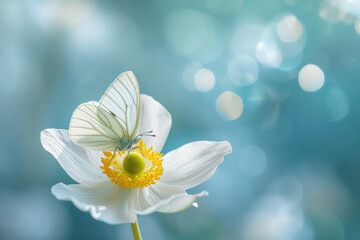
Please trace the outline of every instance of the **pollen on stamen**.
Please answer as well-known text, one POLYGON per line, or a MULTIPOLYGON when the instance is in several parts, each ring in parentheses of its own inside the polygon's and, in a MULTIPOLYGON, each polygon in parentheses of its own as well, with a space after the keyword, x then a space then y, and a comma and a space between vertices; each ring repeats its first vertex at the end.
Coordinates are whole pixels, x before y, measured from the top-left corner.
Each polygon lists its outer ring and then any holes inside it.
POLYGON ((135 152, 144 156, 145 162, 145 167, 143 171, 136 174, 132 174, 126 171, 123 166, 123 161, 127 155, 127 151, 120 151, 116 152, 114 157, 112 161, 111 160, 113 156, 113 152, 103 152, 105 157, 101 161, 103 165, 100 168, 105 171, 102 172, 112 180, 110 181, 120 186, 127 188, 136 188, 140 187, 142 188, 154 184, 156 180, 159 180, 161 175, 163 174, 162 159, 161 159, 163 155, 158 152, 153 152, 153 147, 147 148, 144 142, 141 140, 137 145, 138 147, 130 151, 135 152))

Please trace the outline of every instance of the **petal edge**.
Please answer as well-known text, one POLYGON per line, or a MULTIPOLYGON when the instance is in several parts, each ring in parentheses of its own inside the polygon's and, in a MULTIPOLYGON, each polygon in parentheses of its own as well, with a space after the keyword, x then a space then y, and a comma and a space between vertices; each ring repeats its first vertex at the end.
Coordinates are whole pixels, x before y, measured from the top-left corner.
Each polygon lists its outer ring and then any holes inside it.
POLYGON ((231 145, 227 142, 198 141, 196 142, 189 143, 177 149, 170 152, 164 156, 163 161, 164 174, 160 178, 159 183, 175 186, 185 190, 197 186, 212 176, 216 170, 217 166, 223 162, 225 155, 230 154, 232 150, 231 145))
POLYGON ((152 131, 157 137, 144 137, 143 140, 146 143, 147 147, 153 146, 153 149, 156 153, 161 151, 170 131, 171 126, 172 122, 170 113, 160 103, 155 100, 150 96, 141 93, 141 109, 139 127, 138 132, 139 134, 148 131, 152 131))
POLYGON ((102 155, 98 152, 90 151, 79 146, 72 142, 70 138, 68 130, 60 129, 46 129, 41 132, 40 137, 41 143, 45 150, 52 154, 61 166, 67 173, 69 176, 77 182, 85 185, 89 185, 98 184, 99 182, 106 181, 107 177, 103 174, 100 168, 101 160, 102 155))
POLYGON ((80 210, 87 212, 89 212, 94 219, 102 221, 108 224, 132 223, 136 221, 136 214, 128 208, 128 199, 130 191, 118 187, 117 185, 108 182, 106 183, 102 183, 92 187, 76 184, 66 185, 62 183, 59 183, 53 186, 51 190, 54 196, 59 200, 70 201, 80 210))

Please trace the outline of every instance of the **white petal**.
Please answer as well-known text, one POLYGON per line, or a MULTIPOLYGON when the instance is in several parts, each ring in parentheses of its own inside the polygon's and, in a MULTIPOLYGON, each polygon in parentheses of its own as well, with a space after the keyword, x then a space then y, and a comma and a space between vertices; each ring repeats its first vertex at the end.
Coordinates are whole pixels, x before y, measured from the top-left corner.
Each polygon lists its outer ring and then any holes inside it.
POLYGON ((52 187, 52 193, 60 200, 72 201, 74 205, 83 211, 89 211, 93 218, 110 224, 132 223, 136 221, 136 213, 129 208, 129 196, 132 190, 120 187, 110 182, 105 182, 94 186, 83 186, 78 184, 68 185, 61 183, 59 183, 52 187))
POLYGON ((108 180, 107 176, 103 174, 100 168, 101 164, 101 158, 102 154, 98 152, 87 150, 73 143, 70 138, 67 130, 57 129, 47 129, 41 132, 41 142, 45 150, 51 153, 56 159, 69 176, 77 182, 86 185, 91 185, 96 184, 100 182, 108 180))
POLYGON ((200 141, 187 144, 175 150, 170 152, 164 156, 163 161, 164 174, 160 178, 158 182, 178 187, 185 190, 196 186, 203 182, 213 175, 217 167, 223 160, 225 155, 231 152, 231 145, 227 142, 220 142, 200 141))
POLYGON ((156 152, 160 152, 166 140, 170 130, 171 126, 171 116, 167 110, 158 102, 151 97, 147 95, 141 94, 141 107, 139 127, 138 133, 142 133, 148 131, 152 131, 157 137, 143 137, 143 141, 144 141, 147 147, 153 146, 153 150, 156 152))
POLYGON ((188 208, 192 205, 196 207, 198 207, 197 203, 195 201, 199 198, 203 196, 208 196, 208 194, 206 191, 202 191, 202 192, 197 194, 191 195, 175 195, 169 199, 165 201, 161 202, 156 206, 155 207, 157 212, 170 213, 174 213, 182 211, 188 208))
POLYGON ((182 194, 186 194, 185 191, 178 188, 177 187, 169 186, 161 184, 156 184, 143 188, 138 188, 133 190, 131 195, 129 201, 131 205, 131 208, 137 211, 138 212, 143 212, 152 207, 156 205, 160 202, 169 198, 174 195, 182 194))
POLYGON ((198 199, 198 198, 203 196, 207 196, 209 194, 205 191, 202 192, 197 194, 191 195, 189 195, 185 193, 181 194, 173 195, 169 198, 161 201, 159 202, 155 205, 141 212, 138 212, 138 214, 149 214, 155 211, 159 212, 168 213, 174 213, 182 211, 188 208, 193 204, 196 208, 198 204, 194 202, 198 199))
POLYGON ((201 193, 193 195, 188 195, 185 191, 175 187, 167 185, 157 183, 145 188, 138 188, 133 190, 130 195, 129 200, 130 208, 135 210, 137 214, 149 214, 155 211, 161 212, 165 212, 169 213, 178 212, 184 210, 192 205, 198 198, 208 194, 205 191, 201 193))

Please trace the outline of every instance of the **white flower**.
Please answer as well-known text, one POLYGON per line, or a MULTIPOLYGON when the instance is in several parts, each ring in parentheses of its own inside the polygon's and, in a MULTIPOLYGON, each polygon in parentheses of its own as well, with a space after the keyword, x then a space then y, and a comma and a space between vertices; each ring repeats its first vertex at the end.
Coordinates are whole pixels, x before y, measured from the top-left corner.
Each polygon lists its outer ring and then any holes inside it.
POLYGON ((185 190, 196 186, 208 179, 215 171, 218 165, 222 162, 225 155, 231 152, 231 145, 227 142, 200 141, 187 144, 162 156, 160 152, 167 138, 171 125, 171 116, 162 105, 147 95, 141 95, 141 108, 139 128, 138 132, 143 132, 151 130, 158 136, 154 138, 148 137, 143 139, 136 151, 145 156, 145 168, 141 174, 132 175, 125 171, 122 165, 126 154, 118 155, 109 163, 113 153, 91 151, 74 144, 71 140, 67 130, 53 129, 46 129, 41 134, 41 140, 43 147, 53 155, 68 175, 79 184, 66 185, 60 182, 52 187, 52 193, 60 200, 72 201, 80 210, 87 211, 96 219, 110 224, 131 223, 136 222, 136 214, 148 214, 155 211, 168 213, 181 211, 194 204, 198 198, 207 195, 206 191, 193 195, 186 194, 185 190))

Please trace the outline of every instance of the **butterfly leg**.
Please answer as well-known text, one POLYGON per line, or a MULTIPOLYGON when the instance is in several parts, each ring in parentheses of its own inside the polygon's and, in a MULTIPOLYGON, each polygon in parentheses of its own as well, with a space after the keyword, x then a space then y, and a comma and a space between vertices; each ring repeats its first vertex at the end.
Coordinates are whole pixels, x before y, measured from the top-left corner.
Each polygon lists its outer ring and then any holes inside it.
POLYGON ((134 147, 130 150, 136 150, 134 149, 140 148, 140 150, 141 154, 145 157, 144 153, 143 152, 141 147, 139 146, 135 146, 137 147, 134 147))
POLYGON ((112 160, 113 160, 117 150, 121 150, 120 149, 119 147, 115 147, 112 158, 111 159, 108 164, 109 166, 111 164, 112 160))

